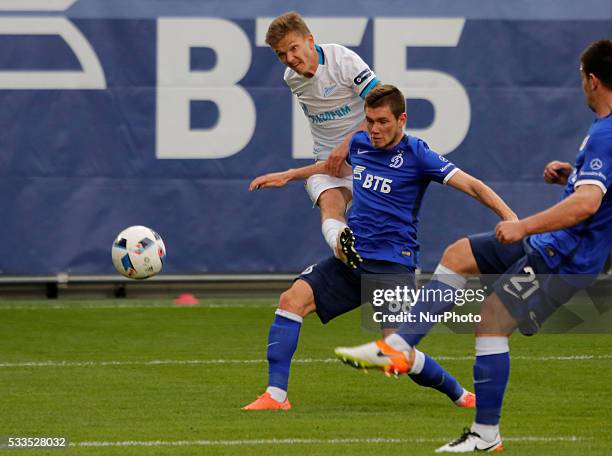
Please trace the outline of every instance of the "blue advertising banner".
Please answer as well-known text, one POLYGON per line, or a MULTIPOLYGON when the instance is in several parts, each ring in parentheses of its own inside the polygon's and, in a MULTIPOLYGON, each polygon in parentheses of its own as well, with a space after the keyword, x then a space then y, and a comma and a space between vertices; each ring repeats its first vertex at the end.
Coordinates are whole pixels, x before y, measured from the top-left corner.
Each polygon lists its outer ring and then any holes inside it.
MULTIPOLYGON (((511 12, 504 1, 435 2, 436 7, 418 2, 392 2, 373 10, 366 1, 340 2, 332 7, 326 2, 290 2, 264 7, 253 1, 235 9, 235 2, 124 0, 14 0, 0 5, 0 178, 1 238, 0 275, 113 273, 109 248, 116 234, 129 225, 148 225, 163 236, 168 252, 165 273, 222 273, 296 272, 330 254, 321 236, 318 209, 314 209, 301 183, 290 183, 286 188, 248 193, 248 184, 257 174, 310 164, 312 157, 307 122, 283 81, 283 67, 263 40, 270 19, 290 8, 303 12, 318 41, 346 44, 370 64, 382 80, 399 86, 408 98, 408 133, 421 137, 464 170, 488 183, 523 217, 557 200, 563 189, 543 184, 542 167, 552 159, 572 161, 593 117, 584 103, 578 71, 579 54, 589 42, 610 36, 612 13, 609 2, 579 2, 540 2, 537 9, 528 2, 511 12)), ((422 269, 431 270, 447 244, 469 233, 492 230, 497 219, 478 203, 451 189, 432 184, 422 204, 420 232, 422 269)))

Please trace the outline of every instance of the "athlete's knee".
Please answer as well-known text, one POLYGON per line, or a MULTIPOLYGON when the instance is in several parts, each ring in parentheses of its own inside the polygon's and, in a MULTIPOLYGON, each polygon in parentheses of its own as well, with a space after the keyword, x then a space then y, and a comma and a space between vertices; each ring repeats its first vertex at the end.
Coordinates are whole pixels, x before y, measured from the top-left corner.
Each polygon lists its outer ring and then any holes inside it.
POLYGON ((344 220, 347 203, 346 199, 340 188, 332 188, 324 191, 320 194, 316 204, 320 207, 321 214, 323 219, 328 218, 334 218, 340 220, 344 220))
POLYGON ((440 263, 444 266, 458 274, 478 274, 478 268, 468 238, 463 238, 448 246, 445 250, 440 263))
POLYGON ((279 309, 287 311, 303 317, 311 313, 315 310, 315 306, 312 291, 309 285, 301 280, 295 281, 292 287, 281 294, 279 301, 279 309))

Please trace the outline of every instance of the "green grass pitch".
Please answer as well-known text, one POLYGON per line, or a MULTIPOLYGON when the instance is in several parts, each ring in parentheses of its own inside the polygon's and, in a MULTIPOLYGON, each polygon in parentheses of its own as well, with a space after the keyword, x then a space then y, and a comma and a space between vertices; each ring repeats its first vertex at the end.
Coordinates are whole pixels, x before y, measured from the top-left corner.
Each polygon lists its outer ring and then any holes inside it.
MULTIPOLYGON (((376 335, 361 331, 359 311, 342 317, 323 327, 314 315, 306 319, 291 375, 289 396, 294 409, 288 412, 243 412, 239 408, 254 399, 266 386, 265 346, 275 300, 211 300, 194 307, 175 307, 168 301, 136 301, 128 299, 99 301, 0 301, 0 436, 67 436, 73 446, 60 450, 5 450, 0 452, 23 455, 35 454, 124 455, 258 454, 365 455, 389 453, 428 455, 471 423, 473 411, 456 408, 438 392, 418 387, 406 378, 392 379, 375 372, 366 375, 332 360, 334 346, 366 342, 376 335)), ((512 369, 502 420, 502 432, 507 455, 607 455, 612 451, 612 334, 546 335, 527 338, 516 335, 511 338, 512 369)), ((422 343, 422 349, 432 355, 471 389, 473 337, 469 335, 432 334, 422 343)))

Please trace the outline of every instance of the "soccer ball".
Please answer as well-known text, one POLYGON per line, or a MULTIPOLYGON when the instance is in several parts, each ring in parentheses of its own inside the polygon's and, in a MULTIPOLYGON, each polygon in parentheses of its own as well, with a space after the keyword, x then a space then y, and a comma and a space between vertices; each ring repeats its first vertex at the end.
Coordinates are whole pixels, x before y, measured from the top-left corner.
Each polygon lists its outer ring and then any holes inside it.
POLYGON ((145 279, 151 277, 160 272, 166 255, 166 251, 164 243, 160 236, 153 230, 144 226, 132 226, 121 231, 113 243, 112 248, 112 260, 113 264, 119 273, 124 276, 133 279, 145 279))

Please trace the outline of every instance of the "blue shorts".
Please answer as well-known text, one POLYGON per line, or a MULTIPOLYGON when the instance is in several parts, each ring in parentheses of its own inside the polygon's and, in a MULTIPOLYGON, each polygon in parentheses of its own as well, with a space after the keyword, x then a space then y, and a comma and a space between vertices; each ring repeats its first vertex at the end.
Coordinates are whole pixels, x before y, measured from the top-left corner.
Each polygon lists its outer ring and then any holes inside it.
POLYGON ((550 315, 570 299, 580 288, 571 285, 554 271, 550 270, 539 253, 530 246, 527 239, 511 244, 503 244, 497 241, 494 231, 470 236, 468 238, 480 272, 483 276, 481 280, 485 286, 496 293, 509 312, 519 323, 519 329, 523 334, 530 335, 535 334, 550 315))
MULTIPOLYGON (((396 285, 416 287, 414 269, 400 264, 385 261, 364 259, 357 269, 351 269, 335 257, 330 257, 321 262, 310 266, 296 278, 307 282, 313 290, 316 312, 323 324, 338 316, 357 308, 362 304, 362 275, 376 275, 373 286, 395 287, 396 285), (395 283, 400 279, 402 283, 395 283), (385 279, 386 274, 390 279, 385 279)), ((368 282, 372 283, 370 276, 368 282)))

